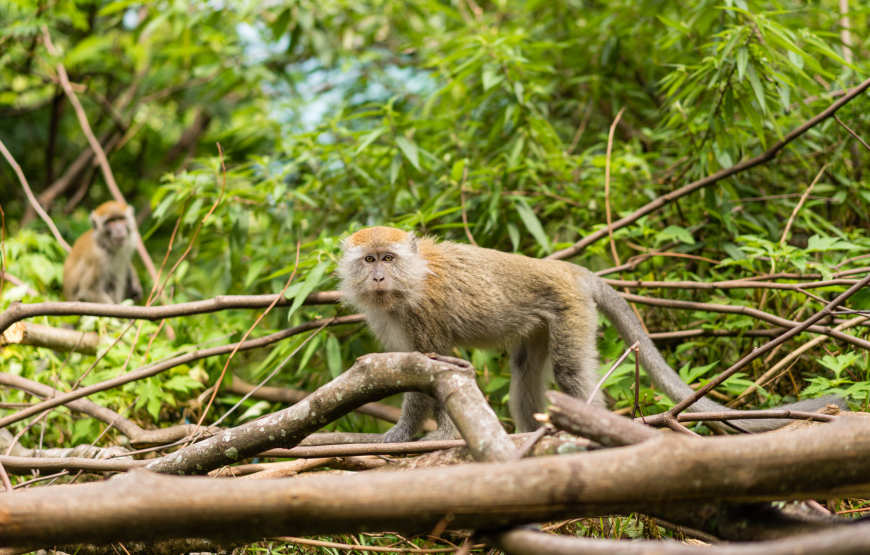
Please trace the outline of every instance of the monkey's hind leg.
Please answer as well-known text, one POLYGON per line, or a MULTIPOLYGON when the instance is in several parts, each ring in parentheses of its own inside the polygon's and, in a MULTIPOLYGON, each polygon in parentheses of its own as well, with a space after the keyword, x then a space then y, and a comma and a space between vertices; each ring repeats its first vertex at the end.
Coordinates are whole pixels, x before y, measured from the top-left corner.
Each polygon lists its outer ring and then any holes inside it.
MULTIPOLYGON (((397 443, 414 441, 417 433, 421 431, 426 420, 430 415, 439 410, 437 400, 425 394, 416 392, 405 392, 403 399, 401 417, 396 425, 385 433, 384 441, 388 443, 397 443)), ((439 430, 441 424, 439 420, 439 430)))
POLYGON ((543 411, 545 404, 545 367, 549 353, 547 331, 543 328, 521 341, 514 349, 511 354, 511 376, 509 402, 510 412, 515 423, 517 432, 529 432, 537 429, 540 425, 534 418, 534 414, 543 411))
MULTIPOLYGON (((590 321, 568 315, 550 329, 550 348, 554 379, 562 392, 585 401, 589 398, 599 378, 598 369, 598 356, 595 331, 597 322, 594 318, 590 321)), ((604 406, 604 395, 598 390, 592 402, 596 406, 604 406)))

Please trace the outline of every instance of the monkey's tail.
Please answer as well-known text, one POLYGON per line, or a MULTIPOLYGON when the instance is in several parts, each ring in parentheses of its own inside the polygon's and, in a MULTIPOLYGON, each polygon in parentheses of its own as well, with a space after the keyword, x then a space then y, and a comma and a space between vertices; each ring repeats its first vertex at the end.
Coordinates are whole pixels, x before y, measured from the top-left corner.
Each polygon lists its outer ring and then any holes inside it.
MULTIPOLYGON (((599 277, 584 269, 582 279, 588 283, 594 301, 599 309, 616 328, 627 345, 638 342, 640 363, 652 378, 656 386, 662 389, 672 401, 678 402, 695 393, 666 362, 644 329, 629 305, 616 291, 599 277)), ((810 399, 778 407, 783 410, 814 412, 828 404, 837 404, 841 409, 848 410, 844 399, 832 395, 820 398, 810 399)), ((791 420, 760 419, 762 420, 739 420, 734 423, 752 432, 772 430, 788 424, 791 420)), ((720 412, 733 410, 704 397, 692 405, 688 410, 694 412, 720 412)))

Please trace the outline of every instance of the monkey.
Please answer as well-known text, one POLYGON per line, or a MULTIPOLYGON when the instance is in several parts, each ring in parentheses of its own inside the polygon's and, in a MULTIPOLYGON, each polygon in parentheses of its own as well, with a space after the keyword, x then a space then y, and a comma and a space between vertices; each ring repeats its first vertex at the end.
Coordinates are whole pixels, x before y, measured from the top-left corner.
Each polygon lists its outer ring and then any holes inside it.
POLYGON ((89 218, 92 228, 77 239, 64 264, 63 287, 65 300, 117 304, 129 297, 135 301, 141 299, 143 292, 138 276, 131 263, 132 257, 138 237, 138 231, 132 207, 120 202, 110 201, 102 204, 90 213, 89 218))
MULTIPOLYGON (((391 227, 370 227, 357 231, 342 241, 337 271, 344 303, 365 313, 370 330, 388 351, 418 351, 449 355, 454 348, 510 349, 511 382, 509 388, 509 410, 519 432, 532 431, 541 425, 533 416, 544 409, 546 382, 550 372, 562 392, 585 401, 593 392, 598 379, 597 310, 601 311, 628 345, 639 341, 639 360, 656 384, 676 403, 695 393, 664 360, 626 301, 611 287, 588 269, 563 261, 533 259, 521 255, 425 237, 391 227)), ((434 412, 438 428, 425 439, 454 439, 458 433, 451 419, 433 398, 419 392, 405 392, 398 423, 385 434, 385 442, 413 441, 428 416, 434 412)), ((788 420, 740 420, 740 427, 755 432, 782 427, 788 420)), ((803 401, 780 407, 785 410, 814 411, 835 399, 823 398, 803 401)), ((711 412, 733 410, 702 397, 689 410, 711 412)), ((598 390, 591 401, 598 406, 604 406, 604 395, 598 390)))

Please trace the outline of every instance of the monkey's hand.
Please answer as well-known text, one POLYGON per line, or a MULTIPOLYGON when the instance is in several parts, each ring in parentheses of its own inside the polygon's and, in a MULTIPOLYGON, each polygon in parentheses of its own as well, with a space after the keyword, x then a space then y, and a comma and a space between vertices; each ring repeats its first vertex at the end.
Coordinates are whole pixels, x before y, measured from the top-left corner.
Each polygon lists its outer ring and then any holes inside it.
POLYGON ((384 437, 384 443, 398 443, 411 442, 415 440, 415 436, 414 431, 398 424, 387 431, 384 437))

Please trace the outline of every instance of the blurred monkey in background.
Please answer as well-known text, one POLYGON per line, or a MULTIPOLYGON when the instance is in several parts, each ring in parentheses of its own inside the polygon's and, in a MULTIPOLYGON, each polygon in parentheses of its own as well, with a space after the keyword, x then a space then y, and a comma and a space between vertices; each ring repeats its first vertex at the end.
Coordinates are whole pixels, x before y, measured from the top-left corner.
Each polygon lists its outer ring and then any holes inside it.
POLYGON ((123 203, 108 201, 96 208, 89 216, 92 228, 77 239, 64 264, 63 285, 66 300, 116 304, 130 297, 135 301, 142 298, 142 287, 131 261, 134 252, 138 234, 133 208, 123 203))

